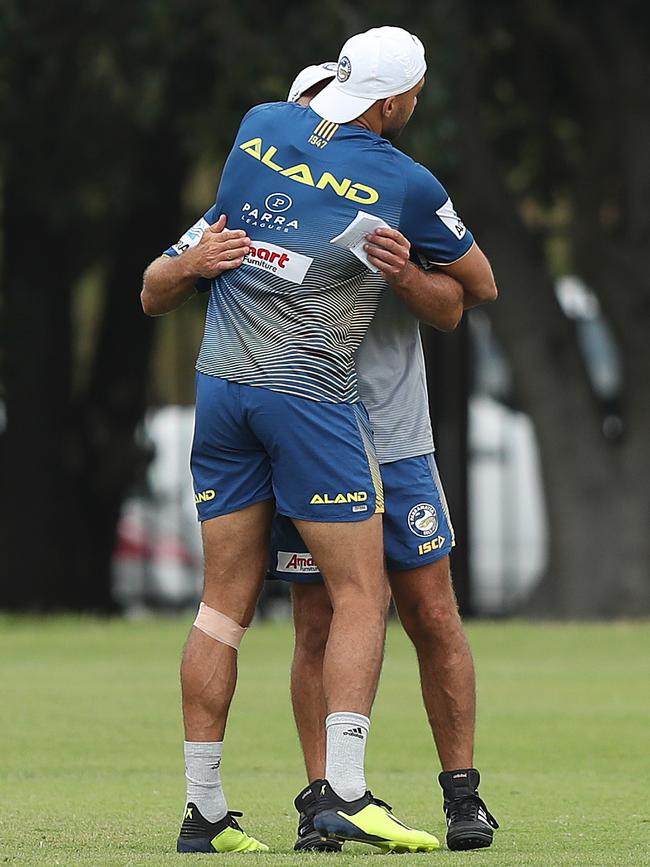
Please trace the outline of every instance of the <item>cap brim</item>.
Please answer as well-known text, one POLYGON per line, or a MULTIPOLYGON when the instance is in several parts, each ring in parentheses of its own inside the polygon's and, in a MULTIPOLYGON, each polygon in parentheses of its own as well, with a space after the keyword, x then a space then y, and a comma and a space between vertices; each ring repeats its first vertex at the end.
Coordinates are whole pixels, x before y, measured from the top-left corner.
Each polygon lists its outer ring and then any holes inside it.
POLYGON ((287 97, 287 102, 295 102, 308 90, 323 81, 334 78, 336 71, 336 67, 332 70, 327 70, 321 65, 317 65, 307 68, 301 71, 292 84, 287 97))
POLYGON ((337 78, 330 82, 318 95, 311 100, 310 107, 314 112, 326 120, 337 123, 345 123, 355 119, 365 113, 376 101, 378 97, 359 97, 346 94, 339 89, 337 78))

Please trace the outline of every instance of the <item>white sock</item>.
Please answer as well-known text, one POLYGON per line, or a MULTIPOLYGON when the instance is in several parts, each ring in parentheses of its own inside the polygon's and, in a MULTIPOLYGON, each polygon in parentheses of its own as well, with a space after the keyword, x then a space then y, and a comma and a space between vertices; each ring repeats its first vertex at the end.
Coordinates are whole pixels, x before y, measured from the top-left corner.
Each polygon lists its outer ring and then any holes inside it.
POLYGON ((204 818, 210 822, 215 822, 225 816, 227 811, 227 805, 221 783, 220 769, 223 746, 223 742, 190 742, 184 741, 184 748, 186 784, 187 788, 187 802, 194 803, 204 818))
POLYGON ((358 799, 365 793, 367 788, 364 769, 365 750, 370 721, 366 716, 351 712, 338 712, 327 715, 326 722, 327 748, 326 753, 326 778, 335 793, 344 800, 351 801, 358 799))

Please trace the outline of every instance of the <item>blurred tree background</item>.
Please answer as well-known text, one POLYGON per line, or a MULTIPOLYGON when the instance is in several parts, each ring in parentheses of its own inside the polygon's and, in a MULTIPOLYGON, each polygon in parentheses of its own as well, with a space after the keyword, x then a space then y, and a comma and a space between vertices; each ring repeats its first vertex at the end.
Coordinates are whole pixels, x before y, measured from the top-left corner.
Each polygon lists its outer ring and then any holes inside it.
POLYGON ((151 402, 191 401, 192 365, 201 331, 202 305, 197 301, 180 311, 172 334, 168 320, 151 321, 141 313, 138 296, 143 268, 212 203, 220 170, 241 117, 252 104, 285 98, 289 83, 301 66, 335 58, 344 39, 355 32, 386 23, 403 26, 419 34, 428 49, 428 83, 400 146, 434 171, 453 192, 455 203, 492 261, 502 295, 487 312, 513 366, 517 403, 533 418, 540 444, 550 527, 550 557, 546 576, 526 607, 529 613, 566 616, 633 615, 650 611, 650 38, 647 4, 546 0, 405 0, 397 6, 378 0, 366 9, 347 0, 307 0, 301 4, 162 0, 120 5, 100 0, 51 4, 0 0, 0 177, 2 182, 0 300, 0 396, 7 422, 0 439, 0 608, 111 610, 110 560, 121 503, 149 460, 133 433, 151 402), (622 429, 606 430, 569 322, 560 312, 552 281, 562 273, 577 273, 595 290, 623 352, 622 429))

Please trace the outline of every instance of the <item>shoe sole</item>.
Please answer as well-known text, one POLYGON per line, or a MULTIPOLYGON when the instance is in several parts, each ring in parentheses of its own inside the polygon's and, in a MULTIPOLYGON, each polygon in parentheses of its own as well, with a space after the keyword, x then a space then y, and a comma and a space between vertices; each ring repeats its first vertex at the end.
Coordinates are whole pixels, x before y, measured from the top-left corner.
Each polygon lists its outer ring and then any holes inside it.
POLYGON ((212 845, 210 840, 206 838, 178 838, 176 849, 177 853, 193 853, 208 854, 206 853, 216 854, 216 852, 212 845))
POLYGON ((294 851, 341 852, 341 843, 332 839, 323 838, 317 833, 310 833, 306 838, 298 839, 294 846, 294 851))
POLYGON ((474 833, 467 833, 451 839, 447 838, 447 846, 450 851, 464 851, 482 848, 487 848, 491 846, 493 841, 493 835, 474 833))

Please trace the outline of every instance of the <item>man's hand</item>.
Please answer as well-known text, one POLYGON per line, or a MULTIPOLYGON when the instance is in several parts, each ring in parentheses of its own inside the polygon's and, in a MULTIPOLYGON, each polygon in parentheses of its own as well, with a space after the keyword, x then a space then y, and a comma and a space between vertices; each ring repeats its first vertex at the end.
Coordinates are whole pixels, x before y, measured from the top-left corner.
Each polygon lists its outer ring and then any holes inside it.
POLYGON ((211 279, 226 271, 239 267, 250 248, 250 240, 243 230, 226 230, 226 217, 221 215, 216 223, 206 229, 198 243, 177 256, 173 257, 163 255, 154 260, 145 271, 141 296, 142 308, 147 315, 156 316, 171 312, 183 304, 195 291, 195 282, 201 277, 211 279))
POLYGON ((398 231, 390 228, 381 228, 368 237, 368 243, 365 247, 370 262, 379 268, 381 272, 396 294, 417 318, 432 325, 440 330, 451 331, 458 325, 463 313, 463 289, 460 283, 451 277, 437 272, 425 272, 409 260, 411 243, 398 231))
POLYGON ((370 262, 380 270, 386 279, 391 285, 402 282, 410 268, 416 268, 409 260, 411 244, 397 229, 387 228, 380 228, 367 237, 367 243, 364 247, 370 262))
POLYGON ((187 257, 185 264, 193 273, 197 277, 211 279, 226 271, 241 265, 250 248, 250 239, 243 230, 226 230, 226 215, 221 215, 216 223, 207 228, 197 245, 189 249, 182 256, 187 257))

